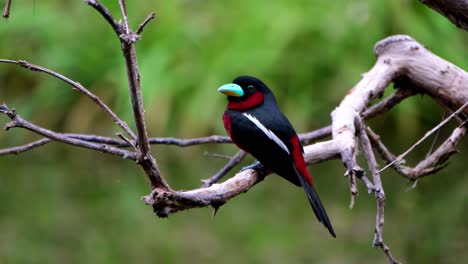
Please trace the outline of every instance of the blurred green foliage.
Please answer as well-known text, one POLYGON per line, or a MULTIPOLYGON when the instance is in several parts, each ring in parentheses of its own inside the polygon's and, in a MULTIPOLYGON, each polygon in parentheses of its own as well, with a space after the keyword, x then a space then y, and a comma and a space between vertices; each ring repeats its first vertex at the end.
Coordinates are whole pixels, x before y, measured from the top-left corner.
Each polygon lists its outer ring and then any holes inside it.
MULTIPOLYGON (((176 214, 167 219, 157 219, 138 198, 149 190, 143 173, 134 163, 90 151, 57 144, 50 145, 16 156, 0 156, 0 263, 387 263, 383 253, 371 248, 376 201, 362 189, 355 208, 348 210, 349 195, 343 167, 338 160, 310 167, 319 191, 339 237, 333 240, 316 221, 302 192, 278 177, 272 177, 222 207, 216 218, 212 219, 210 209, 198 209, 176 214)), ((276 94, 282 108, 300 133, 330 124, 330 113, 347 92, 374 63, 373 46, 378 40, 393 34, 409 34, 435 53, 465 69, 468 65, 467 35, 438 14, 416 1, 346 1, 265 0, 191 1, 175 0, 171 1, 128 1, 131 24, 135 27, 153 10, 158 18, 147 26, 137 47, 148 127, 151 136, 197 137, 213 134, 225 134, 220 118, 225 105, 225 98, 216 92, 217 87, 242 74, 254 75, 264 80, 276 94)), ((131 125, 131 115, 122 56, 116 36, 100 15, 81 1, 61 0, 37 1, 13 1, 11 19, 0 21, 0 58, 25 60, 57 71, 79 82, 99 96, 131 125)), ((468 257, 468 193, 467 143, 446 169, 421 181, 416 189, 405 193, 408 182, 388 169, 383 176, 387 196, 386 209, 385 238, 397 258, 405 263, 456 263, 468 257)), ((46 75, 25 70, 12 65, 0 64, 0 101, 16 108, 23 117, 57 131, 112 135, 119 130, 95 105, 63 83, 46 75)), ((406 101, 386 115, 370 122, 395 153, 401 153, 441 119, 443 111, 428 98, 417 96, 406 101)), ((205 152, 233 154, 236 150, 234 146, 202 146, 185 149, 167 146, 152 146, 167 181, 177 190, 199 187, 199 180, 213 175, 226 162, 206 156, 205 152)), ((30 142, 38 137, 19 128, 0 134, 0 148, 30 142)), ((407 158, 409 164, 424 156, 430 145, 428 141, 407 158)), ((116 0, 101 1, 117 16, 119 9, 116 0)), ((443 128, 441 135, 447 136, 451 128, 443 128)), ((9 121, 1 116, 1 123, 9 121)))

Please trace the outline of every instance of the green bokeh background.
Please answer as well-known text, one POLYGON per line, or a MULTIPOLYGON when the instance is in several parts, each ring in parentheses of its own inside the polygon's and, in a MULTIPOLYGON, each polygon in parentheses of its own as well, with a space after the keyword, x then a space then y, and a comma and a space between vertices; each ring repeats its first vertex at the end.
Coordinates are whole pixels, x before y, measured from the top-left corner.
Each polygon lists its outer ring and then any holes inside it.
MULTIPOLYGON (((192 210, 159 219, 138 199, 149 191, 143 171, 131 162, 103 154, 54 143, 23 154, 0 157, 0 263, 387 263, 383 253, 371 247, 375 217, 375 199, 361 188, 355 209, 349 210, 349 193, 341 161, 332 161, 310 167, 338 236, 333 240, 316 220, 301 190, 276 177, 270 177, 247 193, 239 196, 222 207, 214 219, 210 208, 192 210)), ((221 1, 128 1, 131 25, 135 27, 153 10, 158 18, 149 24, 137 46, 149 136, 196 137, 225 133, 220 120, 226 99, 215 90, 241 73, 257 76, 266 82, 276 94, 281 107, 299 132, 306 132, 329 124, 331 112, 347 92, 374 63, 373 45, 379 40, 393 34, 408 34, 442 57, 464 69, 468 68, 467 33, 457 28, 440 15, 414 0, 376 1, 235 0, 221 1)), ((81 1, 61 0, 37 1, 13 1, 11 19, 0 21, 0 58, 25 60, 57 71, 82 84, 101 98, 124 119, 133 126, 120 47, 115 35, 99 14, 81 1)), ((406 263, 456 263, 468 258, 468 181, 467 142, 458 148, 461 153, 452 158, 449 166, 434 176, 424 178, 414 190, 407 192, 408 182, 389 169, 382 176, 387 197, 384 236, 396 258, 406 263)), ((0 64, 0 101, 16 108, 23 117, 54 131, 114 135, 119 129, 95 105, 63 83, 49 76, 25 70, 13 65, 0 64)), ((395 153, 401 153, 442 119, 442 110, 426 96, 417 96, 405 101, 386 115, 369 122, 395 153)), ((200 179, 212 176, 226 161, 203 155, 208 152, 232 155, 237 151, 233 145, 207 146, 184 148, 169 146, 152 146, 166 180, 176 189, 188 189, 200 186, 200 179)), ((0 133, 0 147, 8 147, 32 141, 39 137, 19 128, 0 133)), ((412 165, 426 153, 430 145, 430 139, 406 159, 412 165)), ((117 16, 119 9, 116 0, 101 1, 117 16)), ((441 136, 448 135, 453 125, 442 129, 441 136)), ((9 121, 2 115, 1 124, 9 121)), ((254 161, 250 156, 243 164, 254 161)))

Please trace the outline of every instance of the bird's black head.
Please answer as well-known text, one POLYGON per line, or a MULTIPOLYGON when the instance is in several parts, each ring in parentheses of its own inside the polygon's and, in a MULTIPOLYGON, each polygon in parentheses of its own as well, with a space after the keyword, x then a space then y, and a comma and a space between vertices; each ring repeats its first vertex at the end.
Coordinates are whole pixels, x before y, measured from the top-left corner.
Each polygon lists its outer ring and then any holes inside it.
POLYGON ((271 92, 267 86, 260 80, 254 77, 248 76, 240 76, 235 78, 232 83, 226 84, 220 87, 218 91, 228 95, 228 99, 230 103, 227 108, 235 109, 239 109, 243 110, 257 106, 263 103, 265 96, 271 94, 271 92))

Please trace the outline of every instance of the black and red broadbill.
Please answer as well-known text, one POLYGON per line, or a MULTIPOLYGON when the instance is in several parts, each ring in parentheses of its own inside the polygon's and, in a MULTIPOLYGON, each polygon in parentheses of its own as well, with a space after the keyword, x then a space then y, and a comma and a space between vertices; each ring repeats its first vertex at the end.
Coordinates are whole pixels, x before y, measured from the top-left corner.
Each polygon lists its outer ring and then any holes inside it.
POLYGON ((303 154, 303 148, 293 127, 279 108, 273 94, 267 86, 260 80, 249 76, 239 76, 232 83, 221 86, 218 91, 228 95, 228 104, 223 116, 224 125, 233 142, 240 148, 254 156, 265 168, 271 170, 297 186, 302 186, 306 193, 311 206, 318 219, 329 231, 332 236, 336 237, 335 233, 325 210, 313 185, 313 181, 307 169, 303 154))

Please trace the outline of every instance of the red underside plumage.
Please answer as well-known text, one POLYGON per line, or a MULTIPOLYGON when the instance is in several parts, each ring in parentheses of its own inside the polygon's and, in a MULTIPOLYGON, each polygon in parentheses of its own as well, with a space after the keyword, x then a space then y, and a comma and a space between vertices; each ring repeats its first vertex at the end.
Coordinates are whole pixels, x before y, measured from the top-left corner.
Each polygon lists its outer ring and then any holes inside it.
POLYGON ((262 93, 258 91, 254 93, 244 101, 230 101, 227 106, 228 109, 237 110, 245 110, 259 105, 263 102, 264 98, 264 97, 262 93))

